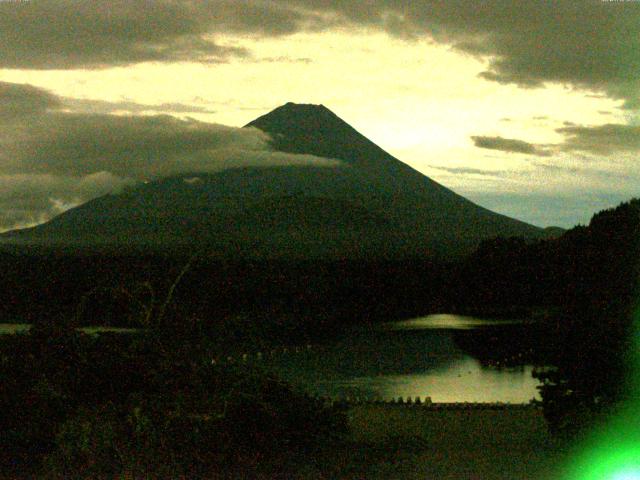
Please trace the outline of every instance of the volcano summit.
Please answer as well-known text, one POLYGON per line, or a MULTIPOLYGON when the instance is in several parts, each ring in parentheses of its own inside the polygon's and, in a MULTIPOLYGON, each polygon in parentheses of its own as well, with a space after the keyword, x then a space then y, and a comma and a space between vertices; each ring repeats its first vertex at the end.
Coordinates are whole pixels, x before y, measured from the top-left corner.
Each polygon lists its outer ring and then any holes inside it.
POLYGON ((272 148, 276 151, 327 158, 333 160, 317 164, 276 166, 272 165, 231 168, 213 173, 193 173, 140 184, 121 193, 103 196, 67 211, 39 226, 3 234, 4 242, 98 248, 118 248, 129 247, 167 250, 199 247, 223 257, 272 258, 322 258, 331 259, 436 257, 448 258, 471 251, 482 240, 497 236, 544 237, 544 230, 485 209, 460 196, 401 162, 374 144, 324 106, 288 103, 246 125, 269 134, 272 148))

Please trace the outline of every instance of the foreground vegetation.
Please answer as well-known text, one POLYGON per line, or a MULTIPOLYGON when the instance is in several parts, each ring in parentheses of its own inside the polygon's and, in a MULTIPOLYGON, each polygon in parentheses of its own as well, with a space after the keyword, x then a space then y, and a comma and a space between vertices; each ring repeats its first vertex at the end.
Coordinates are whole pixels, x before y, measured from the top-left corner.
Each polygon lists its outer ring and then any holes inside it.
POLYGON ((60 326, 35 328, 27 333, 2 336, 0 374, 4 380, 0 408, 12 414, 0 416, 0 478, 164 478, 243 479, 249 478, 350 479, 424 478, 453 479, 474 475, 484 479, 548 479, 563 451, 549 438, 541 411, 533 408, 507 408, 503 410, 436 410, 418 406, 384 405, 360 405, 342 409, 330 408, 293 390, 264 373, 241 365, 221 367, 211 366, 206 353, 216 339, 204 341, 200 331, 160 331, 126 335, 108 334, 93 336, 60 326))
POLYGON ((0 470, 27 478, 33 475, 44 478, 96 478, 128 472, 150 478, 176 478, 182 474, 190 478, 240 478, 294 472, 321 454, 322 449, 339 441, 347 428, 343 414, 310 399, 263 373, 247 367, 218 367, 211 365, 209 351, 211 341, 199 331, 181 326, 180 331, 157 329, 143 334, 91 336, 58 324, 33 328, 30 332, 0 337, 0 377, 3 381, 0 397, 0 470))

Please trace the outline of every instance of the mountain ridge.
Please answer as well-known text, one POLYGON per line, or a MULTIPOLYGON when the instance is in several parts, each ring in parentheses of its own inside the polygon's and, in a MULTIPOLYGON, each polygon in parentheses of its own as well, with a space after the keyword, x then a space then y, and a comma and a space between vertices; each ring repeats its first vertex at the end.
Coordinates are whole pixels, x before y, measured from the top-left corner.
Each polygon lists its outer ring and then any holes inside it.
POLYGON ((475 204, 418 172, 389 154, 322 105, 296 104, 290 102, 246 124, 270 135, 272 148, 277 151, 337 159, 341 165, 319 166, 242 167, 206 174, 196 172, 162 179, 135 187, 121 194, 102 197, 70 210, 41 225, 4 235, 5 240, 62 244, 101 244, 115 247, 132 243, 158 248, 201 244, 224 255, 299 258, 351 258, 431 256, 448 257, 468 252, 484 239, 500 235, 539 238, 545 236, 544 230, 490 211, 475 204))

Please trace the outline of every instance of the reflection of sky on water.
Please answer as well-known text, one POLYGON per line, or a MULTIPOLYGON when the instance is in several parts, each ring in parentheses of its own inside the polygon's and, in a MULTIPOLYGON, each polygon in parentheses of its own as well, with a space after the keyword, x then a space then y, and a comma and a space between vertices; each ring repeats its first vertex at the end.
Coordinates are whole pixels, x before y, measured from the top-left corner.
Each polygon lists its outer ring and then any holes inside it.
POLYGON ((382 375, 374 377, 356 377, 349 379, 318 380, 312 384, 320 394, 334 396, 356 396, 387 399, 430 396, 433 402, 492 402, 497 401, 517 403, 527 402, 532 398, 540 399, 535 387, 539 383, 531 376, 532 366, 526 366, 500 370, 484 368, 474 359, 468 357, 453 363, 446 368, 430 370, 420 373, 400 375, 382 375))
POLYGON ((518 369, 499 370, 484 368, 474 359, 468 357, 452 364, 447 370, 408 375, 392 378, 393 388, 385 389, 383 397, 404 396, 430 396, 434 402, 488 402, 497 401, 518 403, 527 402, 534 397, 539 398, 535 387, 538 383, 531 375, 532 366, 522 367, 518 369))
POLYGON ((498 401, 518 403, 539 397, 536 387, 538 383, 531 375, 532 365, 498 369, 481 366, 479 362, 459 349, 454 343, 451 331, 459 328, 472 329, 489 324, 481 320, 447 315, 452 322, 444 323, 446 319, 438 318, 433 321, 443 326, 439 328, 354 330, 331 344, 307 352, 280 356, 267 360, 267 367, 277 373, 284 379, 314 394, 334 397, 364 397, 390 399, 400 397, 430 396, 435 402, 472 401, 485 402, 498 401), (455 327, 462 324, 467 327, 455 327))
POLYGON ((471 330, 476 328, 490 326, 506 325, 521 324, 521 320, 492 320, 480 319, 467 316, 448 314, 436 314, 423 317, 402 321, 386 323, 385 328, 392 330, 407 330, 440 329, 471 330))

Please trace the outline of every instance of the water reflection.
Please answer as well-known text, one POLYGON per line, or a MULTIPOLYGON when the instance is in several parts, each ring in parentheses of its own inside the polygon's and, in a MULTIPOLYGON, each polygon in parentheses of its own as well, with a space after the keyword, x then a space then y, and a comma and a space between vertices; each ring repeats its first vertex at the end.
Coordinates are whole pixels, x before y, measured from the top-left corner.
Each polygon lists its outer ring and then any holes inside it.
POLYGON ((467 330, 466 335, 473 335, 473 330, 486 327, 499 328, 498 323, 475 318, 450 315, 437 315, 388 325, 379 329, 363 328, 350 331, 331 344, 298 354, 293 354, 270 359, 266 365, 285 379, 314 394, 336 398, 343 397, 361 397, 391 399, 401 397, 430 396, 434 402, 526 402, 539 397, 536 387, 538 383, 531 375, 532 365, 522 364, 507 368, 489 367, 461 349, 454 340, 456 330, 467 330))
POLYGON ((386 323, 383 328, 394 330, 412 330, 435 329, 460 330, 473 330, 481 327, 507 325, 513 325, 522 324, 523 320, 497 320, 481 319, 467 316, 448 314, 436 314, 423 317, 402 321, 386 323))

